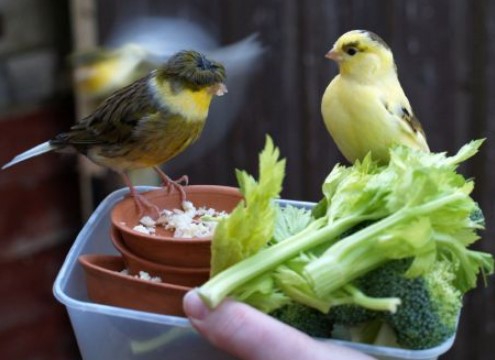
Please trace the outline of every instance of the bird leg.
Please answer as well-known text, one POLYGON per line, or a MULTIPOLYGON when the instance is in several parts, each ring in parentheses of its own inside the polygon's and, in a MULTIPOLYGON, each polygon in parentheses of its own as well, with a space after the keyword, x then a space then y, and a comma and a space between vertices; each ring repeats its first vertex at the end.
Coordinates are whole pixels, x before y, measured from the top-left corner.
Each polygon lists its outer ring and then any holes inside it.
POLYGON ((186 195, 185 191, 183 187, 188 185, 188 179, 187 175, 182 175, 178 180, 173 180, 169 177, 157 166, 152 168, 157 172, 163 183, 163 185, 166 189, 169 194, 172 189, 179 191, 181 203, 183 203, 186 199, 186 195))
POLYGON ((160 216, 160 212, 159 208, 148 200, 142 195, 137 192, 129 178, 127 173, 123 172, 121 174, 123 178, 125 183, 129 188, 130 192, 130 196, 132 196, 138 209, 138 213, 139 219, 145 215, 145 209, 149 209, 154 213, 151 217, 156 219, 160 216))

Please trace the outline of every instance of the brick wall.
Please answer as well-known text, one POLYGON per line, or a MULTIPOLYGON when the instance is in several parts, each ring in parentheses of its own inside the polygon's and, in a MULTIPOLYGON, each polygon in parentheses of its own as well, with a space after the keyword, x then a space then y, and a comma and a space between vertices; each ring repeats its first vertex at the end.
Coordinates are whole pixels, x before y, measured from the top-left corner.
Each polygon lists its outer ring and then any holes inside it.
MULTIPOLYGON (((0 172, 0 351, 2 359, 78 359, 79 355, 73 334, 64 306, 58 303, 52 294, 53 283, 68 250, 80 227, 78 188, 75 157, 56 154, 46 154, 0 172)), ((4 164, 14 155, 50 138, 73 122, 72 110, 69 105, 47 107, 0 119, 0 163, 4 164)))

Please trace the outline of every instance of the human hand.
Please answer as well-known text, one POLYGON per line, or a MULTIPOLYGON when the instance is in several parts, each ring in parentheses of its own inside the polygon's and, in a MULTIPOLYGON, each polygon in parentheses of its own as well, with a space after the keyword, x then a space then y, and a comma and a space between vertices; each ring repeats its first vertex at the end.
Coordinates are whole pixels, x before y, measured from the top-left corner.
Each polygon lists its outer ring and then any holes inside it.
POLYGON ((333 344, 320 342, 301 332, 245 304, 230 300, 226 300, 214 310, 210 310, 202 301, 194 289, 185 296, 183 304, 185 312, 195 329, 213 345, 240 359, 249 360, 309 359, 316 360, 324 359, 347 360, 368 360, 372 358, 360 352, 333 344))

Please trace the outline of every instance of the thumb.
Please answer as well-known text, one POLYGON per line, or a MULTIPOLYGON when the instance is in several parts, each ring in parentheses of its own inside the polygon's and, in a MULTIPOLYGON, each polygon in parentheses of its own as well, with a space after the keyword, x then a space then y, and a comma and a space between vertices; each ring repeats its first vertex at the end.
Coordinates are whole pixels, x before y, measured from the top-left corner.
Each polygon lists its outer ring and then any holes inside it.
POLYGON ((300 359, 370 359, 369 357, 349 349, 317 341, 303 333, 245 304, 229 300, 224 301, 214 310, 210 310, 202 301, 195 290, 191 290, 184 298, 184 310, 194 327, 212 344, 238 358, 251 360, 300 359))

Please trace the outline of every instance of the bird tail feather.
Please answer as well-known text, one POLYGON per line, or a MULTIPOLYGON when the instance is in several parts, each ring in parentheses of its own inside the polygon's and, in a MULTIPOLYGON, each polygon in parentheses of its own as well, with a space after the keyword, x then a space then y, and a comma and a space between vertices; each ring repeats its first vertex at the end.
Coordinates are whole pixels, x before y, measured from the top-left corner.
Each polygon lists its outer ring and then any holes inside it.
POLYGON ((45 153, 53 150, 57 147, 53 145, 51 145, 49 141, 47 141, 32 148, 16 156, 9 162, 2 166, 2 170, 12 166, 18 163, 28 159, 45 153))

